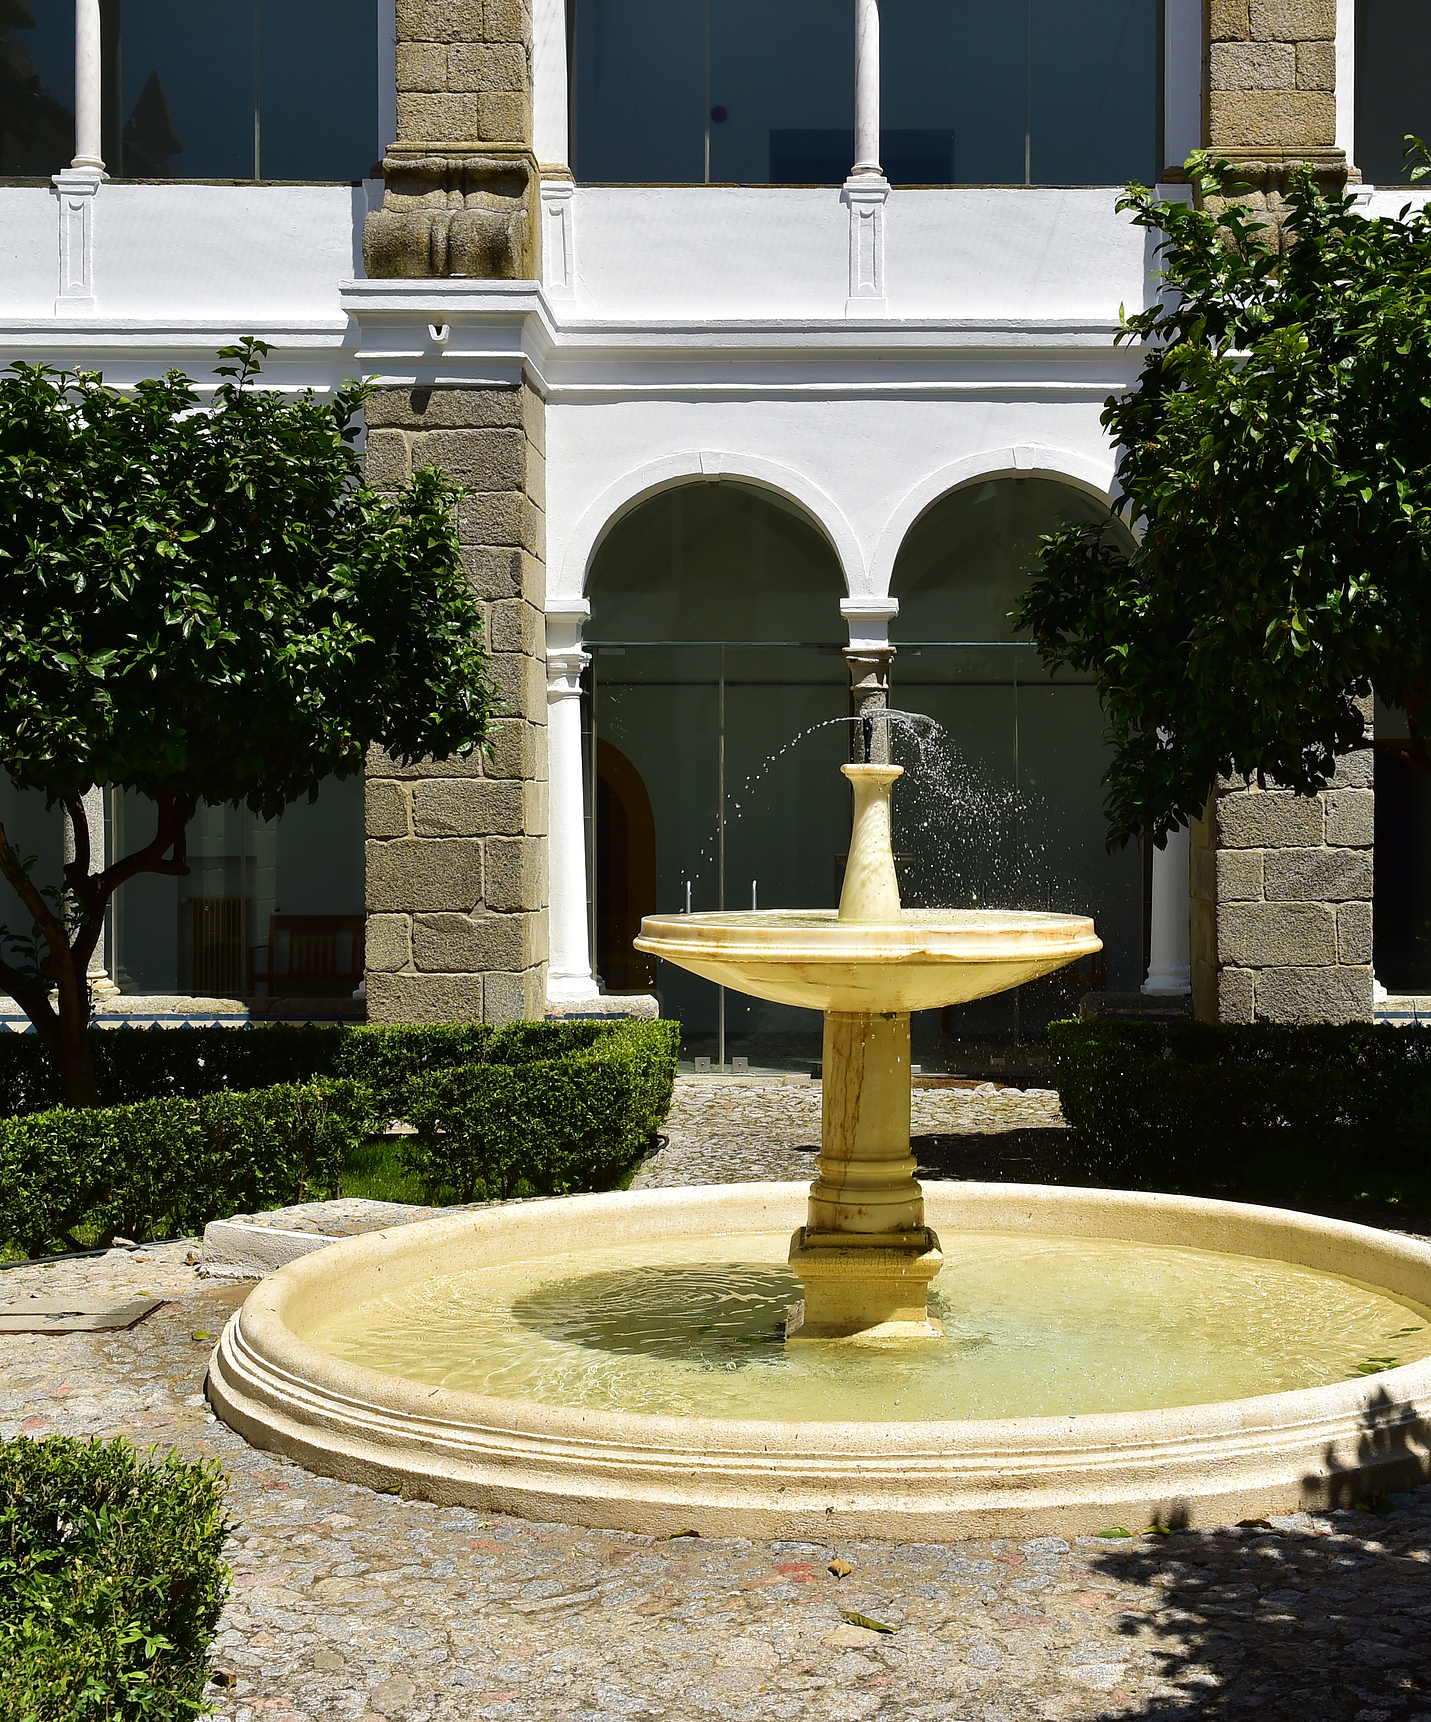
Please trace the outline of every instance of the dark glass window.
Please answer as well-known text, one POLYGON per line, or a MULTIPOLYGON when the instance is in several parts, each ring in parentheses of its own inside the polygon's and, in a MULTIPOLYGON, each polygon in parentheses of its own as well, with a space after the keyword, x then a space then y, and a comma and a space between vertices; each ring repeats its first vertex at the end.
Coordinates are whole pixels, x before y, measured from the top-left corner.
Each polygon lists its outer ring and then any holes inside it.
POLYGON ((351 180, 369 176, 382 149, 377 133, 377 0, 230 0, 223 6, 196 7, 191 0, 106 0, 106 159, 115 177, 351 180))
MULTIPOLYGON (((377 0, 232 0, 223 5, 196 5, 193 0, 102 0, 104 64, 102 153, 113 178, 353 180, 369 176, 379 156, 377 0)), ((70 0, 0 0, 0 172, 15 175, 50 174, 69 164, 74 152, 74 7, 70 0)))
POLYGON ((74 8, 72 0, 0 0, 0 174, 15 176, 48 176, 69 165, 74 153, 73 83, 74 71, 74 8))
MULTIPOLYGON (((854 9, 851 0, 577 0, 572 97, 576 174, 587 182, 840 184, 853 164, 854 9)), ((1004 183, 1111 184, 1158 175, 1160 0, 886 0, 882 0, 882 165, 893 184, 1004 183)))
MULTIPOLYGON (((1020 0, 991 7, 976 0, 881 0, 882 120, 886 137, 947 138, 953 169, 924 181, 966 183, 1119 184, 1135 179, 1150 183, 1159 175, 1159 83, 1160 11, 1158 0, 1020 0)), ((884 163, 894 183, 920 183, 919 177, 884 163)))
POLYGON ((1422 0, 1357 0, 1354 162, 1367 183, 1384 185, 1409 184, 1412 166, 1405 158, 1405 138, 1409 134, 1431 142, 1431 11, 1422 0))

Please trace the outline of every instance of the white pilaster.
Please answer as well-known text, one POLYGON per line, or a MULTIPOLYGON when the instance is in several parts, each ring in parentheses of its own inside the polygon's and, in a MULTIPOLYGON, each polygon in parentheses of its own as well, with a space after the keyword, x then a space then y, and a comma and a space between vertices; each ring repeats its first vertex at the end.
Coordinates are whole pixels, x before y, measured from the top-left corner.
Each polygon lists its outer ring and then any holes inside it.
POLYGON ((850 212, 849 281, 846 314, 852 317, 882 316, 887 310, 884 280, 884 212, 890 189, 880 164, 880 48, 878 0, 855 0, 856 16, 855 111, 855 161, 842 193, 850 212))
POLYGON ((542 276, 548 299, 567 300, 575 298, 576 280, 574 219, 575 207, 575 186, 570 179, 543 179, 541 186, 542 218, 542 276))
POLYGON ((580 677, 590 658, 581 648, 581 630, 590 608, 584 602, 579 609, 547 614, 548 767, 550 804, 549 857, 550 863, 548 1005, 571 1005, 599 997, 592 970, 588 931, 588 890, 584 834, 584 803, 581 740, 580 677))
POLYGON ((1153 851, 1150 959, 1148 976, 1141 989, 1145 995, 1185 995, 1190 993, 1190 828, 1185 826, 1169 835, 1164 848, 1153 851))
POLYGON ((70 167, 52 176, 57 195, 59 226, 59 289, 54 306, 56 316, 84 315, 95 310, 93 275, 93 213, 96 193, 105 176, 101 150, 102 120, 102 65, 100 0, 75 0, 75 124, 76 152, 70 167))
POLYGON ((1335 54, 1336 145, 1344 151, 1349 165, 1355 162, 1355 77, 1356 0, 1337 0, 1335 54))

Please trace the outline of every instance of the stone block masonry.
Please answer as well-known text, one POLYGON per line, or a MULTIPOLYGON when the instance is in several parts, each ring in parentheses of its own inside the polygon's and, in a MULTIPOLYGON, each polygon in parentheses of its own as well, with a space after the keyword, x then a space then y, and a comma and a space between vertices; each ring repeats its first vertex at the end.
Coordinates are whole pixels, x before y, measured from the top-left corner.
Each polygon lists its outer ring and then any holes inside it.
POLYGON ((457 508, 458 533, 468 574, 484 611, 484 637, 502 706, 491 747, 481 760, 426 761, 405 769, 377 751, 368 762, 366 796, 368 933, 366 986, 370 1022, 539 1019, 544 1012, 547 951, 547 837, 543 406, 529 384, 506 387, 382 389, 367 401, 367 471, 382 486, 396 487, 420 466, 436 465, 467 489, 457 508))
POLYGON ((1345 1022, 1372 1019, 1373 789, 1370 751, 1342 758, 1332 788, 1314 798, 1224 782, 1211 797, 1206 817, 1193 826, 1191 877, 1192 982, 1195 1014, 1204 1021, 1345 1022))

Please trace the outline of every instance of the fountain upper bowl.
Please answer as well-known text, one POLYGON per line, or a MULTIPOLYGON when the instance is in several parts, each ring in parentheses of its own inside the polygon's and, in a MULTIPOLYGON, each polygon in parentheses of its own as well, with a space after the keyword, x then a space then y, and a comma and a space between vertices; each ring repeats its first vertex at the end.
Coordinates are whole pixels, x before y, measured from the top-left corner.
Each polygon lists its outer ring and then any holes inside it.
POLYGON ((897 921, 840 921, 836 911, 763 911, 655 915, 644 917, 635 949, 665 959, 716 983, 772 1002, 825 1011, 860 1013, 905 1012, 940 1008, 996 994, 1043 976, 1103 948, 1088 917, 1020 911, 927 909, 902 911, 897 921))

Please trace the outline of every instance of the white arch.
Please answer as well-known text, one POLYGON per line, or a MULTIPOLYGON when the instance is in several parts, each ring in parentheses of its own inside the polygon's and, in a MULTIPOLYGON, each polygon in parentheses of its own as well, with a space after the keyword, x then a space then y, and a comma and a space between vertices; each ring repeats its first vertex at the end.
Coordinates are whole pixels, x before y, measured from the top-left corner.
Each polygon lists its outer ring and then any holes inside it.
POLYGON ((912 526, 934 504, 953 491, 977 481, 1006 477, 1039 477, 1053 479, 1112 503, 1116 494, 1116 464, 1111 452, 1095 457, 1048 445, 1018 445, 968 456, 927 476, 914 485, 897 504, 871 558, 869 577, 871 593, 889 594, 897 557, 912 526))
POLYGON ((839 562, 847 593, 863 591, 864 558, 849 522, 828 493, 801 472, 761 457, 716 450, 681 452, 644 465, 627 474, 602 493, 581 516, 567 544, 556 589, 549 594, 547 609, 561 612, 583 597, 594 558, 608 532, 626 515, 649 498, 692 481, 739 480, 778 494, 799 506, 826 537, 839 562))

